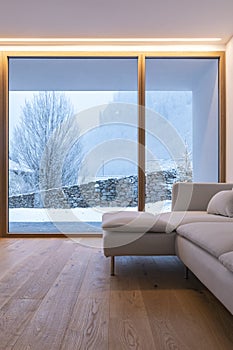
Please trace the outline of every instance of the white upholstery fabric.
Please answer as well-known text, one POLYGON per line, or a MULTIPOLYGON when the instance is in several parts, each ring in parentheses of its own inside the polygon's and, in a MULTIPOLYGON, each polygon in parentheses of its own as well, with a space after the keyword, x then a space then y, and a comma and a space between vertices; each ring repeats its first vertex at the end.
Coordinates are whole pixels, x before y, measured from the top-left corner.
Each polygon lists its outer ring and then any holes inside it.
POLYGON ((217 215, 208 214, 206 211, 209 201, 217 192, 232 189, 233 184, 195 183, 181 183, 173 185, 172 202, 172 206, 173 212, 156 215, 142 212, 131 212, 127 211, 104 214, 102 223, 103 229, 103 248, 105 256, 126 255, 170 255, 177 254, 185 264, 211 291, 228 309, 233 315, 233 275, 232 271, 233 233, 233 218, 217 215))
POLYGON ((104 214, 102 220, 102 227, 104 230, 118 232, 130 232, 135 233, 139 232, 142 233, 146 232, 165 233, 170 233, 177 229, 178 226, 189 223, 202 221, 203 222, 211 222, 228 221, 233 223, 233 219, 215 215, 208 214, 204 211, 177 211, 165 213, 154 215, 150 213, 142 212, 132 212, 125 210, 127 211, 112 212, 104 214))
POLYGON ((233 190, 224 190, 226 191, 221 191, 214 195, 211 199, 207 207, 207 213, 221 215, 229 217, 233 217, 233 190))
POLYGON ((134 233, 139 232, 145 232, 149 231, 152 226, 154 225, 155 221, 155 217, 153 214, 142 212, 121 211, 115 212, 105 213, 102 218, 102 227, 104 230, 122 232, 130 232, 134 233))
POLYGON ((175 211, 198 211, 196 210, 206 211, 208 204, 210 200, 217 192, 225 190, 232 190, 233 184, 231 183, 192 183, 185 182, 181 183, 175 183, 172 188, 172 210, 175 211))
MULTIPOLYGON (((224 266, 229 270, 232 272, 233 272, 233 251, 226 253, 221 255, 219 258, 219 259, 224 266)), ((233 279, 233 276, 232 277, 233 279)))
POLYGON ((155 218, 156 218, 155 223, 150 229, 151 232, 164 232, 169 233, 175 230, 180 226, 186 224, 196 222, 224 222, 228 221, 233 223, 233 219, 215 215, 207 214, 206 211, 172 211, 174 212, 163 213, 156 215, 155 218))
POLYGON ((208 252, 212 255, 218 258, 221 255, 225 253, 233 250, 233 223, 225 222, 226 223, 215 222, 217 223, 203 222, 187 224, 178 227, 177 232, 180 236, 184 237, 195 244, 208 252))
POLYGON ((232 272, 225 268, 219 261, 219 260, 188 240, 178 235, 176 237, 176 254, 183 262, 201 281, 225 306, 233 315, 233 283, 232 272))
POLYGON ((175 232, 170 234, 158 233, 150 233, 150 232, 142 234, 138 233, 114 232, 103 231, 103 244, 104 252, 105 256, 144 255, 175 255, 175 232))

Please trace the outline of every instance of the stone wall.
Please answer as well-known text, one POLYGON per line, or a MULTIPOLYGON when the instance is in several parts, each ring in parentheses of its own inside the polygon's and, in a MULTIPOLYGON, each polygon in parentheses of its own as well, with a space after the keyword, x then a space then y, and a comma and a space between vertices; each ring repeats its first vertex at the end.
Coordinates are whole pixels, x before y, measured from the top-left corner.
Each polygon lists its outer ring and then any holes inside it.
MULTIPOLYGON (((80 207, 84 208, 97 206, 108 207, 120 206, 121 207, 133 207, 137 206, 138 189, 138 180, 137 176, 128 176, 130 177, 116 178, 111 178, 104 180, 100 180, 86 184, 63 187, 60 189, 54 189, 27 194, 9 197, 9 208, 40 208, 44 207, 49 208, 73 208, 80 207)), ((180 177, 177 174, 176 170, 171 170, 169 171, 159 171, 147 174, 146 179, 146 203, 155 202, 168 199, 171 199, 171 194, 172 184, 176 181, 180 181, 180 177)))

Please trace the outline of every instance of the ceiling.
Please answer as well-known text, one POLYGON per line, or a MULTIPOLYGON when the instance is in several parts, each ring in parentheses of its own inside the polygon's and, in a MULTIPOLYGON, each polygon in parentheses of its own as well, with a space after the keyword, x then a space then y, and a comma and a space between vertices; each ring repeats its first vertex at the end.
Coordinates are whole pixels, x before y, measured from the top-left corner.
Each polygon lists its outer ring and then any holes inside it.
POLYGON ((71 37, 82 38, 100 38, 104 37, 111 38, 141 38, 146 37, 167 38, 217 37, 222 39, 221 44, 227 43, 233 35, 233 0, 119 0, 115 1, 111 0, 42 0, 38 1, 28 0, 0 0, 0 38, 48 37, 59 38, 71 37))

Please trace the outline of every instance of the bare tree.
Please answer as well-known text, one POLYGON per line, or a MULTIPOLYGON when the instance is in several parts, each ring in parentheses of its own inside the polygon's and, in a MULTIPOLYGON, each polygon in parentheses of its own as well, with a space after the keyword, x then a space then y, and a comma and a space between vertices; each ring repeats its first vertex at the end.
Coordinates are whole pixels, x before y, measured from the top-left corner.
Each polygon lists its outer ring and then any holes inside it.
POLYGON ((191 160, 192 158, 192 153, 189 149, 188 144, 186 139, 185 138, 184 143, 185 148, 180 160, 178 160, 178 169, 177 167, 178 173, 178 181, 187 181, 191 182, 193 177, 192 164, 191 160))
POLYGON ((77 122, 73 115, 73 108, 71 103, 64 93, 50 92, 45 92, 35 93, 30 101, 26 100, 22 110, 21 118, 19 123, 15 128, 14 133, 10 147, 10 158, 23 166, 26 166, 34 172, 33 189, 45 189, 55 188, 64 185, 71 185, 77 183, 77 175, 82 157, 81 144, 78 138, 79 132, 77 122))

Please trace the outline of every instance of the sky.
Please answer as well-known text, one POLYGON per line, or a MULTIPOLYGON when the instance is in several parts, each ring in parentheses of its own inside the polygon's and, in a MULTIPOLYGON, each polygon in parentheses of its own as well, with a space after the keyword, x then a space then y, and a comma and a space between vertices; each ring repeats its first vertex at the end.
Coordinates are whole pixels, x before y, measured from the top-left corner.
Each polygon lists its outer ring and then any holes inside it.
MULTIPOLYGON (((72 103, 74 108, 75 114, 94 106, 102 104, 107 104, 113 100, 113 96, 115 92, 108 91, 103 94, 103 92, 93 91, 88 92, 87 96, 87 92, 77 91, 72 91, 68 92, 66 91, 72 103)), ((22 108, 24 105, 26 99, 30 100, 34 96, 32 95, 39 92, 33 91, 10 91, 9 98, 9 131, 10 139, 13 135, 14 128, 17 124, 20 119, 20 115, 22 114, 22 108)))

